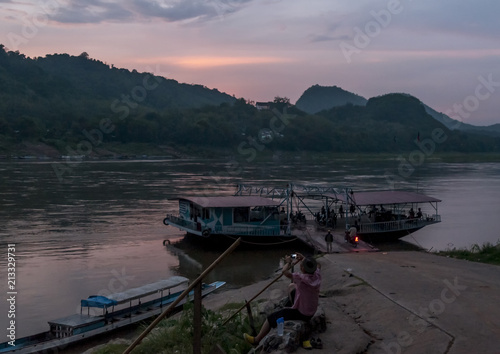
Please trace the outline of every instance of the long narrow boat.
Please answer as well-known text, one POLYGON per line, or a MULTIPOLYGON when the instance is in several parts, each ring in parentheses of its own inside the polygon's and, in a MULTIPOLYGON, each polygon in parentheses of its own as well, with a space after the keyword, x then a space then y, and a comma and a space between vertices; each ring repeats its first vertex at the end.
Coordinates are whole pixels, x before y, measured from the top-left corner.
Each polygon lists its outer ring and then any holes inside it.
MULTIPOLYGON (((47 353, 58 352, 67 347, 83 340, 149 319, 158 315, 177 299, 184 290, 175 290, 184 287, 188 282, 187 277, 175 276, 170 278, 107 296, 91 296, 81 301, 80 313, 54 320, 48 322, 50 327, 49 331, 7 342, 0 344, 0 353, 47 353)), ((219 281, 202 285, 202 296, 204 297, 224 285, 224 281, 219 281)), ((194 295, 192 290, 188 296, 177 305, 176 309, 179 310, 184 303, 191 301, 194 295)))
POLYGON ((319 227, 345 229, 356 226, 360 237, 371 242, 398 239, 418 230, 425 226, 440 222, 442 217, 438 214, 438 204, 441 200, 417 192, 392 190, 384 191, 354 191, 349 188, 339 188, 316 186, 289 185, 285 188, 274 188, 240 185, 234 196, 186 196, 178 198, 179 208, 179 215, 168 214, 164 220, 164 224, 176 227, 192 235, 221 240, 224 236, 236 236, 266 242, 278 238, 292 238, 303 229, 303 224, 309 222, 317 222, 319 227))

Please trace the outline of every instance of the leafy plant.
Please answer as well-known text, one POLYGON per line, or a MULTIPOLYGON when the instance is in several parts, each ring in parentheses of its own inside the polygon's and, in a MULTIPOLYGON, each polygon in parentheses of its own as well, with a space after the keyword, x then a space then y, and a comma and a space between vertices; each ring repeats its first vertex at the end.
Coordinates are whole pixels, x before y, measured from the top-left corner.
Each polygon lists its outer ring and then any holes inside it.
POLYGON ((437 254, 441 255, 459 259, 463 259, 471 261, 500 265, 500 241, 495 245, 488 242, 480 246, 478 244, 474 244, 468 249, 460 249, 454 248, 450 250, 440 252, 437 254))
MULTIPOLYGON (((203 308, 201 329, 202 333, 202 353, 210 353, 217 344, 227 353, 231 353, 235 354, 247 352, 251 349, 251 346, 243 340, 242 333, 250 331, 250 327, 246 316, 240 314, 235 317, 225 325, 223 325, 225 313, 230 312, 235 308, 242 306, 238 304, 229 304, 217 312, 203 308)), ((184 305, 184 310, 178 317, 168 319, 161 321, 158 325, 133 351, 133 353, 141 354, 160 353, 193 353, 193 335, 194 329, 193 325, 194 307, 191 303, 184 305)), ((116 354, 121 353, 125 350, 127 346, 122 344, 109 344, 96 352, 96 354, 116 354)))

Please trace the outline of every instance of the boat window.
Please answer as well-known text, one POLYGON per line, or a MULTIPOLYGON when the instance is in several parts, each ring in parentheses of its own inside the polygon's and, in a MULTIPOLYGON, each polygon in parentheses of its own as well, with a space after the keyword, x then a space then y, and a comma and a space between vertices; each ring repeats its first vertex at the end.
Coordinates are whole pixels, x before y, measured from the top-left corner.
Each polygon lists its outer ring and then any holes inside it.
POLYGON ((248 222, 249 220, 249 208, 247 207, 236 207, 235 209, 234 207, 233 217, 234 223, 248 222))
POLYGON ((206 220, 210 219, 210 209, 208 208, 203 208, 202 211, 202 217, 205 221, 206 220))
POLYGON ((250 221, 262 221, 264 220, 265 212, 265 208, 260 206, 258 206, 253 208, 252 208, 250 212, 250 221))

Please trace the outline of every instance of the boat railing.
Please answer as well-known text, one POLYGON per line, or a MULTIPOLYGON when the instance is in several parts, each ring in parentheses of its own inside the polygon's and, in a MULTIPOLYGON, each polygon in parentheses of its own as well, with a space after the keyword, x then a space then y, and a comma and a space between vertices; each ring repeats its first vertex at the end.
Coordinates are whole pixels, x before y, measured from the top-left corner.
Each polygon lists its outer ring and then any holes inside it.
MULTIPOLYGON (((254 225, 239 225, 223 226, 221 225, 210 231, 213 233, 217 233, 229 234, 239 236, 278 236, 285 233, 281 230, 279 225, 274 226, 254 225)), ((201 225, 190 220, 187 220, 174 215, 168 214, 166 219, 176 225, 182 227, 186 229, 200 231, 204 228, 201 225)))
POLYGON ((369 233, 386 232, 402 230, 407 230, 419 228, 441 221, 441 216, 436 214, 434 215, 427 215, 422 218, 406 219, 396 220, 384 222, 366 223, 360 224, 360 233, 369 233))

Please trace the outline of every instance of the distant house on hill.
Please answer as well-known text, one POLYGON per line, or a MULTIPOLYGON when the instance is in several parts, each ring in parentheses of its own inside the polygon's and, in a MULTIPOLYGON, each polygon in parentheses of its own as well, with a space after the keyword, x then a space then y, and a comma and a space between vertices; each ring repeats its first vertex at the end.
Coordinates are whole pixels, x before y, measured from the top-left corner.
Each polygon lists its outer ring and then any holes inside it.
POLYGON ((270 110, 271 108, 272 102, 256 102, 256 108, 259 110, 270 110))

